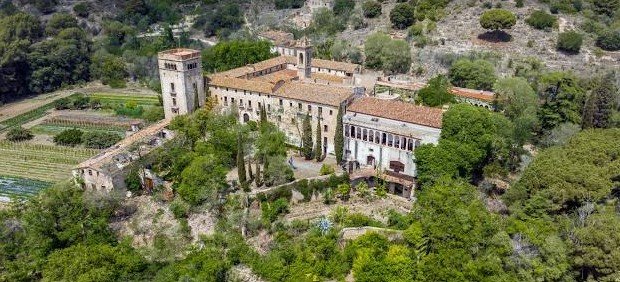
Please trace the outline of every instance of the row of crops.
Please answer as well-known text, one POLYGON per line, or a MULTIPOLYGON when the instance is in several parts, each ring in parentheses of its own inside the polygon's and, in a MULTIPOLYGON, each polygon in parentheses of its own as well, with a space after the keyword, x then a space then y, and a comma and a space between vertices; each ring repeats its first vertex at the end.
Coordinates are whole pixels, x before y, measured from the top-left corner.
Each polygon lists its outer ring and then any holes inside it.
POLYGON ((24 124, 40 118, 46 115, 46 112, 54 107, 53 103, 50 103, 37 108, 17 116, 11 118, 4 121, 0 122, 0 133, 16 126, 20 126, 24 124))
POLYGON ((14 177, 32 179, 48 182, 56 182, 70 178, 72 168, 81 162, 99 153, 99 150, 48 145, 21 143, 13 143, 4 141, 0 141, 0 176, 7 177, 14 177))
POLYGON ((34 134, 37 134, 54 136, 60 133, 65 130, 70 129, 78 129, 87 132, 100 131, 118 134, 120 136, 124 136, 124 134, 126 127, 110 126, 96 126, 92 125, 70 124, 62 124, 48 123, 44 123, 35 126, 31 129, 34 134))
POLYGON ((102 104, 124 104, 130 102, 132 102, 139 106, 155 106, 159 105, 159 100, 157 96, 151 95, 120 94, 112 93, 94 93, 90 95, 90 97, 97 100, 102 104))
POLYGON ((37 180, 13 177, 0 176, 0 201, 7 201, 14 198, 25 198, 30 197, 36 195, 40 191, 52 185, 51 183, 37 180))

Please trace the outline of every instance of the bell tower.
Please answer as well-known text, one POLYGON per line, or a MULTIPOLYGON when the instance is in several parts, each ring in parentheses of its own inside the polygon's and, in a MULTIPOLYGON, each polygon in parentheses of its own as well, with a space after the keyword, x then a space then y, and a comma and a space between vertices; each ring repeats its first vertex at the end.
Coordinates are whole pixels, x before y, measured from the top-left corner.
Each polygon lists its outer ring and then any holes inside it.
POLYGON ((202 74, 201 59, 200 51, 189 49, 180 48, 163 51, 158 54, 158 62, 165 118, 170 119, 176 116, 191 113, 200 107, 204 106, 205 100, 205 92, 204 79, 202 74))
POLYGON ((295 47, 297 56, 297 61, 298 75, 299 79, 307 79, 311 78, 312 54, 312 46, 309 42, 308 38, 304 36, 303 38, 298 41, 295 47))

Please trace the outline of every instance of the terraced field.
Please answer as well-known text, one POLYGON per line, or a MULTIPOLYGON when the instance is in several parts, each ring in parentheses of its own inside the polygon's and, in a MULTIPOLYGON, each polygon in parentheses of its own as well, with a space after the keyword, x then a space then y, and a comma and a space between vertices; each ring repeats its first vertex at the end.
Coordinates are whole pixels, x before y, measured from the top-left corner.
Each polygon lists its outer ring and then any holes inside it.
POLYGON ((49 182, 55 182, 67 179, 71 176, 71 169, 79 163, 99 153, 99 150, 48 145, 44 145, 21 143, 13 143, 4 141, 0 141, 0 176, 24 178, 49 182))
POLYGON ((99 100, 103 104, 121 104, 132 101, 138 105, 145 106, 154 106, 158 105, 159 101, 157 96, 153 95, 122 94, 97 92, 89 95, 91 98, 99 100))

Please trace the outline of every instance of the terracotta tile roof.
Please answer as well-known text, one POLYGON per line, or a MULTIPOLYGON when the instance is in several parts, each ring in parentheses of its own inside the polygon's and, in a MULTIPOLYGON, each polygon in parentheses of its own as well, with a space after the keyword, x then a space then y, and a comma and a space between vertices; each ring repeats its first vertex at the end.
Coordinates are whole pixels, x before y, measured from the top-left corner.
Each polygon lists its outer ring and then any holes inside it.
POLYGON ((343 83, 343 77, 339 76, 322 73, 312 73, 311 76, 312 79, 316 79, 326 81, 338 83, 343 83))
POLYGON ((273 41, 274 45, 279 46, 287 46, 287 47, 292 45, 295 43, 294 36, 292 33, 276 30, 269 30, 261 33, 258 35, 269 40, 273 41))
POLYGON ((312 66, 314 67, 321 68, 325 68, 335 70, 340 70, 344 71, 348 73, 355 73, 358 69, 360 67, 359 65, 350 63, 334 61, 330 60, 316 59, 312 59, 312 66))
POLYGON ((493 92, 480 90, 476 90, 463 88, 453 87, 450 91, 455 95, 463 97, 475 99, 490 102, 494 100, 495 98, 495 93, 493 92))
POLYGON ((236 89, 252 91, 257 92, 264 93, 268 94, 273 92, 274 85, 270 83, 258 80, 251 80, 233 77, 229 77, 216 75, 211 77, 209 84, 214 86, 231 88, 236 89))
POLYGON ((442 116, 443 112, 441 109, 419 106, 409 103, 399 101, 387 100, 369 97, 364 97, 354 101, 348 108, 347 111, 375 116, 395 120, 422 125, 437 128, 441 128, 442 124, 442 116))
POLYGON ((284 84, 276 90, 274 94, 277 96, 314 103, 322 104, 337 107, 344 101, 353 95, 353 88, 330 85, 315 84, 297 81, 293 81, 284 84))
POLYGON ((281 80, 288 81, 298 78, 298 72, 295 70, 288 69, 284 69, 284 70, 277 71, 269 74, 252 78, 251 79, 251 80, 255 80, 267 82, 274 84, 274 85, 281 80))
POLYGON ((283 56, 280 56, 272 58, 266 60, 233 69, 221 72, 216 73, 211 75, 212 77, 217 76, 238 77, 236 78, 244 77, 246 74, 266 70, 270 68, 278 66, 278 65, 293 64, 295 58, 293 57, 287 58, 283 56), (290 58, 294 59, 292 64, 290 61, 290 58))

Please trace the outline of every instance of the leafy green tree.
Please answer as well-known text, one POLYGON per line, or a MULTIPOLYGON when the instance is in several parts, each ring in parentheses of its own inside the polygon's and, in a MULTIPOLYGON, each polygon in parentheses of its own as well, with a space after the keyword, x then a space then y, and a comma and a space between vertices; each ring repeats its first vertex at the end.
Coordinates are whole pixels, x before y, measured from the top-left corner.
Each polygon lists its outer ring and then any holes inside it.
POLYGON ((411 4, 407 3, 398 3, 390 12, 390 21, 394 28, 400 29, 404 29, 412 25, 415 21, 415 8, 411 4))
POLYGON ((82 137, 84 132, 78 129, 72 128, 74 129, 68 129, 64 130, 58 134, 53 138, 55 143, 59 145, 71 146, 75 146, 80 144, 83 142, 82 137))
POLYGON ((620 1, 614 0, 599 0, 595 1, 592 1, 593 7, 594 7, 594 11, 600 14, 612 17, 617 13, 618 9, 620 9, 620 1))
POLYGON ((0 42, 9 43, 19 40, 28 40, 31 42, 37 41, 43 34, 43 30, 40 21, 34 16, 24 13, 17 13, 0 19, 0 42))
POLYGON ((464 104, 458 104, 451 107, 443 116, 441 137, 438 145, 429 144, 420 146, 415 149, 415 153, 418 175, 418 182, 425 187, 431 185, 444 176, 452 178, 462 178, 470 180, 475 176, 481 174, 483 167, 493 162, 507 171, 511 167, 513 126, 511 122, 500 114, 490 112, 484 109, 464 104))
POLYGON ((145 259, 133 249, 129 246, 124 245, 114 246, 107 244, 84 245, 78 244, 55 252, 50 255, 46 263, 42 274, 43 280, 54 281, 72 280, 79 281, 111 281, 140 279, 148 265, 145 259))
POLYGON ((451 85, 448 79, 445 75, 437 75, 429 81, 427 86, 419 90, 418 95, 423 103, 428 106, 435 107, 455 102, 454 95, 450 91, 451 85))
POLYGON ((91 7, 90 6, 88 2, 80 2, 73 6, 73 10, 78 17, 86 18, 89 16, 91 7))
POLYGON ((425 247, 428 252, 420 258, 419 267, 419 280, 432 280, 451 281, 461 279, 467 281, 480 281, 485 279, 506 281, 513 280, 503 268, 502 259, 512 252, 509 236, 501 230, 501 224, 499 215, 489 213, 480 199, 475 188, 468 184, 452 180, 444 180, 429 189, 425 189, 420 193, 418 204, 420 208, 416 210, 415 219, 420 222, 420 227, 426 240, 425 247))
POLYGON ((411 63, 411 53, 409 44, 403 40, 391 40, 386 42, 382 50, 381 56, 382 60, 382 69, 390 73, 408 73, 411 63))
POLYGON ((202 55, 203 69, 209 72, 216 72, 223 71, 255 63, 274 57, 276 55, 270 52, 271 44, 266 41, 241 41, 235 40, 233 41, 228 41, 220 42, 214 46, 203 51, 202 55))
POLYGON ((92 58, 93 63, 91 67, 91 73, 94 78, 101 79, 102 83, 107 84, 113 84, 124 81, 128 76, 125 63, 122 58, 107 54, 99 55, 101 54, 95 54, 92 58))
POLYGON ((308 160, 312 159, 314 155, 313 148, 312 132, 311 119, 309 112, 304 119, 302 125, 302 149, 301 147, 302 154, 306 160, 308 160))
POLYGON ((572 139, 565 145, 558 147, 553 147, 541 152, 525 171, 520 179, 508 192, 506 198, 508 202, 517 205, 531 206, 535 204, 535 208, 529 208, 525 211, 532 213, 537 212, 552 213, 573 211, 587 202, 597 202, 603 200, 611 193, 617 173, 618 160, 613 157, 620 152, 620 143, 616 142, 620 136, 620 129, 609 129, 607 130, 591 130, 582 132, 572 139))
POLYGON ((316 130, 316 135, 315 140, 316 140, 314 152, 315 152, 315 156, 314 156, 317 161, 321 161, 323 158, 323 153, 322 134, 322 130, 321 121, 322 117, 319 116, 318 118, 316 130))
MULTIPOLYGON (((326 8, 322 8, 317 11, 313 13, 311 25, 305 30, 310 34, 324 34, 333 36, 340 32, 344 31, 346 28, 346 17, 340 17, 335 15, 333 11, 326 8)), ((321 52, 315 52, 317 55, 321 52)))
POLYGON ((609 51, 616 51, 620 50, 620 29, 614 30, 609 30, 605 31, 599 35, 596 41, 596 46, 600 47, 602 49, 609 51))
POLYGON ((213 155, 195 157, 188 166, 181 172, 181 182, 177 190, 178 194, 186 201, 192 205, 198 205, 204 202, 213 204, 221 192, 225 190, 227 186, 226 179, 226 170, 221 164, 221 160, 216 159, 213 155))
POLYGON ((119 134, 111 132, 99 131, 89 131, 82 134, 82 139, 84 146, 88 148, 103 149, 110 147, 118 142, 123 139, 119 134))
POLYGON ((613 82, 613 76, 607 76, 599 82, 599 84, 592 92, 586 101, 583 112, 582 125, 583 129, 590 128, 608 128, 612 126, 612 115, 620 100, 620 93, 613 82))
POLYGON ((575 247, 573 253, 573 264, 580 276, 587 280, 598 281, 612 281, 618 279, 620 271, 620 254, 618 250, 620 249, 620 219, 613 206, 601 206, 595 211, 586 211, 594 213, 589 215, 583 212, 579 216, 587 216, 584 221, 583 225, 576 229, 574 235, 574 239, 575 247))
POLYGON ((484 90, 492 90, 493 85, 497 79, 493 65, 489 62, 484 60, 478 60, 460 59, 452 65, 449 71, 449 77, 452 84, 459 87, 484 90))
POLYGON ((271 123, 261 124, 260 132, 254 143, 256 147, 256 155, 260 160, 264 162, 268 157, 277 156, 286 156, 286 137, 284 133, 277 128, 278 127, 271 123))
POLYGON ((202 281, 214 282, 227 281, 227 273, 231 266, 231 262, 226 258, 226 252, 217 248, 207 247, 197 251, 191 252, 185 259, 180 260, 162 268, 157 273, 153 281, 177 281, 181 280, 202 281))
POLYGON ((364 52, 366 56, 365 64, 368 67, 376 69, 380 69, 382 66, 382 52, 385 42, 389 42, 391 39, 387 34, 378 32, 370 35, 367 38, 364 45, 364 52))
POLYGON ((343 122, 343 110, 342 105, 340 105, 338 111, 337 115, 335 132, 334 141, 336 160, 337 164, 341 164, 343 160, 344 156, 344 145, 343 122))
POLYGON ((277 9, 297 9, 303 7, 304 3, 304 1, 302 0, 276 0, 275 3, 276 10, 277 9))
POLYGON ((584 104, 585 98, 585 91, 580 85, 578 79, 573 74, 565 72, 551 72, 541 76, 538 81, 538 95, 543 102, 539 109, 538 114, 541 125, 543 131, 547 131, 563 123, 567 122, 577 124, 581 124, 581 110, 584 104))
POLYGON ((6 139, 10 141, 15 142, 23 141, 32 139, 34 136, 29 129, 26 129, 20 126, 19 126, 11 128, 6 135, 6 139))
POLYGON ((481 15, 480 20, 480 24, 484 29, 493 30, 498 30, 509 29, 513 27, 516 23, 517 18, 516 18, 515 14, 507 10, 501 9, 492 9, 486 11, 481 15))
POLYGON ((558 50, 563 51, 570 53, 579 53, 583 42, 583 35, 577 32, 573 31, 564 32, 559 34, 556 47, 558 50))
POLYGON ((266 186, 271 186, 283 184, 287 183, 294 180, 294 174, 292 170, 285 160, 285 156, 272 156, 267 158, 268 166, 265 166, 264 177, 264 181, 266 186))
POLYGON ((366 18, 374 18, 382 14, 382 4, 375 0, 367 0, 363 3, 362 7, 363 13, 366 18))
POLYGON ((142 190, 143 189, 142 182, 139 169, 135 168, 132 168, 127 174, 124 181, 126 187, 128 191, 130 191, 135 194, 139 194, 142 190))
POLYGON ((76 19, 71 14, 65 13, 54 13, 47 23, 45 29, 45 33, 49 36, 56 36, 61 30, 69 28, 78 28, 78 23, 76 19))
POLYGON ((538 98, 535 92, 526 80, 522 78, 505 78, 497 81, 493 87, 496 94, 496 109, 500 111, 514 123, 515 127, 515 131, 514 135, 517 144, 523 144, 531 138, 532 133, 537 126, 538 122, 537 116, 538 104, 538 98))

